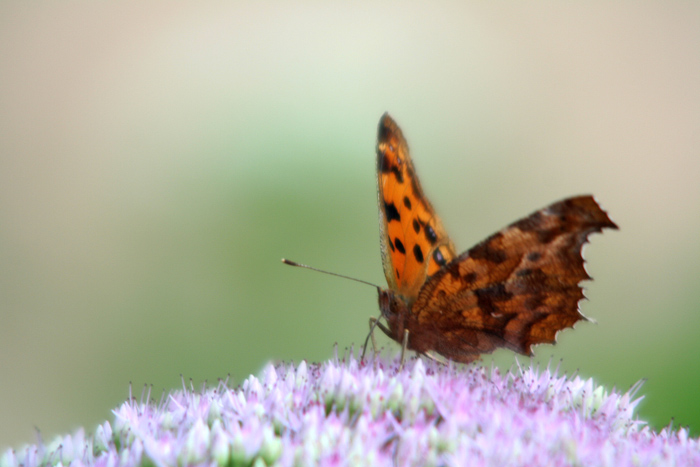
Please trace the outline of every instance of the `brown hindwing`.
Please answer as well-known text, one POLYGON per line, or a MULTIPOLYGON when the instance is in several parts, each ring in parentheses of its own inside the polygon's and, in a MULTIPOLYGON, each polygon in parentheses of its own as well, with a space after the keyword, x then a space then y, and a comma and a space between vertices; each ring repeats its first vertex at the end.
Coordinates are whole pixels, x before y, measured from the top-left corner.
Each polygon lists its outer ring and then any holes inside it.
POLYGON ((498 347, 505 347, 526 355, 531 355, 531 346, 540 343, 553 343, 557 332, 584 318, 577 306, 584 295, 578 283, 590 278, 585 270, 581 250, 591 233, 617 227, 591 196, 580 196, 557 202, 514 223, 475 246, 455 259, 428 280, 413 304, 408 322, 411 334, 411 348, 421 351, 433 350, 453 360, 467 362, 473 360, 478 354, 491 352, 498 347))

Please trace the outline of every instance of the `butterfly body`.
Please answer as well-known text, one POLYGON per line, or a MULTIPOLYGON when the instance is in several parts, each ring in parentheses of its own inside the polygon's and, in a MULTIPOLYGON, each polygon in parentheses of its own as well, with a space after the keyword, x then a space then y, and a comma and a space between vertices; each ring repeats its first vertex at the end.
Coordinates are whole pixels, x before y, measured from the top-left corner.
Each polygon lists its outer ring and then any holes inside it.
POLYGON ((377 169, 380 239, 383 266, 389 288, 379 291, 379 308, 389 327, 380 326, 391 339, 401 342, 408 330, 407 348, 422 353, 437 353, 454 361, 469 362, 500 347, 530 356, 532 346, 541 343, 553 343, 557 332, 585 318, 578 309, 578 303, 584 296, 579 282, 590 278, 585 270, 581 250, 591 233, 617 227, 591 196, 586 195, 562 200, 510 225, 458 256, 439 218, 423 193, 401 130, 389 115, 385 114, 380 121, 377 148, 377 169))

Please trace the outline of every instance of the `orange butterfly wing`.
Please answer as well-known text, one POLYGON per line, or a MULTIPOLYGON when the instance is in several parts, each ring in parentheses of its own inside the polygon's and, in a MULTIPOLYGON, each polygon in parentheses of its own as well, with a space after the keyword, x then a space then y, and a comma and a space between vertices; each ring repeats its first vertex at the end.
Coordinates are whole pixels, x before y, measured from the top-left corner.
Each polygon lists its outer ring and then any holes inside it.
POLYGON ((533 344, 555 342, 556 332, 586 318, 579 312, 578 303, 584 296, 579 282, 590 278, 585 270, 581 250, 591 233, 617 227, 591 196, 581 196, 557 202, 514 223, 457 257, 452 243, 422 190, 411 160, 407 144, 398 125, 386 114, 380 119, 377 148, 378 196, 382 262, 390 290, 380 290, 379 302, 381 311, 388 324, 388 336, 400 343, 405 330, 409 331, 408 348, 421 353, 436 352, 455 361, 469 362, 501 346, 529 356, 533 344))
POLYGON ((381 253, 385 275, 390 289, 406 297, 415 297, 427 278, 451 261, 456 255, 454 247, 428 200, 423 193, 418 179, 415 173, 407 144, 399 127, 388 114, 384 114, 379 122, 377 152, 377 175, 381 253))

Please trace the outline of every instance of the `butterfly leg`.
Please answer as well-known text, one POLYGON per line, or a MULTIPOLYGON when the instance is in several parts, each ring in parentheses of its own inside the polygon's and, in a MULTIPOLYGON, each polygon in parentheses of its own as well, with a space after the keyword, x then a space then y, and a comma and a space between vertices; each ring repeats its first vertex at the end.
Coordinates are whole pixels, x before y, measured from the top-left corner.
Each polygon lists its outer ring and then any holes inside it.
POLYGON ((376 340, 374 334, 374 327, 380 324, 378 319, 373 317, 370 317, 370 333, 373 353, 375 353, 376 355, 377 349, 376 340))
POLYGON ((435 361, 444 365, 448 365, 449 361, 440 355, 431 351, 428 351, 424 353, 425 356, 435 361))
MULTIPOLYGON (((405 357, 409 339, 409 330, 404 328, 404 334, 401 349, 401 354, 400 363, 398 371, 400 372, 403 368, 405 361, 405 357)), ((374 318, 370 318, 370 325, 378 327, 389 337, 393 339, 393 335, 390 330, 376 319, 374 318)), ((370 333, 372 336, 373 346, 375 346, 375 354, 376 352, 376 348, 374 340, 373 331, 372 327, 370 333)), ((365 341, 365 348, 367 344, 365 341)))
POLYGON ((367 346, 371 337, 373 351, 376 355, 376 341, 373 333, 376 326, 380 325, 378 319, 370 316, 369 321, 369 326, 370 328, 369 333, 364 343, 363 347, 363 351, 361 357, 361 362, 364 362, 364 358, 366 353, 367 346))
POLYGON ((398 371, 401 372, 403 368, 405 361, 405 355, 407 348, 409 337, 409 331, 410 330, 406 329, 404 331, 404 335, 401 350, 401 354, 400 363, 398 371))
POLYGON ((374 335, 374 331, 375 327, 377 327, 388 336, 391 337, 391 334, 389 329, 379 321, 379 318, 370 317, 369 321, 370 329, 369 333, 365 341, 363 346, 363 350, 361 358, 361 362, 363 362, 369 340, 371 339, 373 351, 376 355, 377 349, 376 341, 374 335))

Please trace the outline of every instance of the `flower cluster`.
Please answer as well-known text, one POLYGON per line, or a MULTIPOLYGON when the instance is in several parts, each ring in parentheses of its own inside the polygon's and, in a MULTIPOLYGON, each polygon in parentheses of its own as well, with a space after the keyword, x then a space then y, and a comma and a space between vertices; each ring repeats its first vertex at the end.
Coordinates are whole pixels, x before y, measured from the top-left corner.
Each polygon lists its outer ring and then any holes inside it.
POLYGON ((634 417, 636 385, 624 395, 595 385, 592 380, 558 375, 557 371, 518 367, 505 374, 477 366, 445 366, 423 359, 412 360, 398 373, 398 362, 381 358, 362 363, 352 355, 320 364, 268 365, 259 378, 251 376, 235 389, 222 382, 217 387, 198 391, 188 388, 170 394, 158 403, 130 399, 114 411, 115 420, 98 425, 94 435, 86 436, 82 430, 47 443, 6 451, 0 458, 0 467, 52 465, 133 466, 219 465, 223 466, 362 465, 374 466, 415 465, 612 465, 700 465, 700 441, 689 437, 686 429, 655 432, 634 417))

